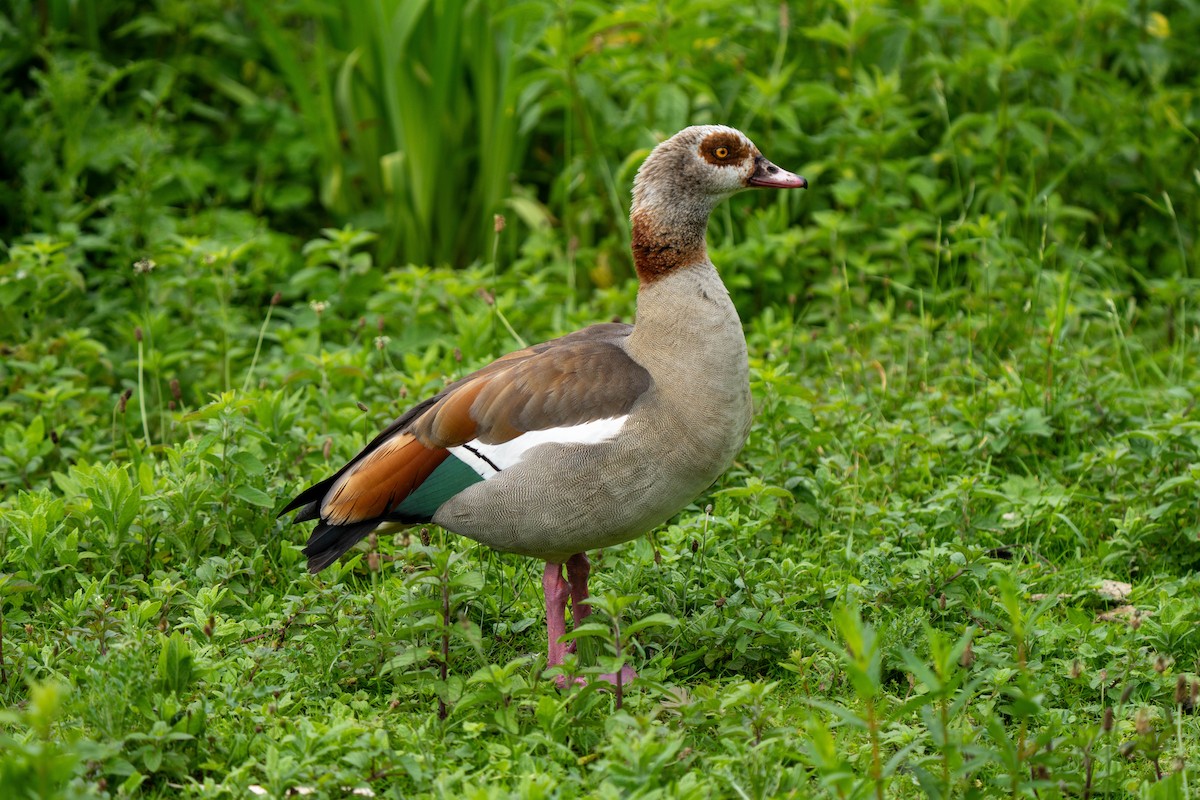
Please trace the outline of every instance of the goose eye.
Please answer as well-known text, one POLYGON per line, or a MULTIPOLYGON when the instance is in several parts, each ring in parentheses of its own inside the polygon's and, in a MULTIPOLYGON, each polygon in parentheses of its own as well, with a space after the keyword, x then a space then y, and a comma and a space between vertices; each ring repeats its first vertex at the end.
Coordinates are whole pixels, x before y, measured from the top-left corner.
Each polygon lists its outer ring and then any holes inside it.
POLYGON ((719 146, 713 151, 715 156, 720 159, 726 159, 729 155, 729 149, 723 146, 719 146))

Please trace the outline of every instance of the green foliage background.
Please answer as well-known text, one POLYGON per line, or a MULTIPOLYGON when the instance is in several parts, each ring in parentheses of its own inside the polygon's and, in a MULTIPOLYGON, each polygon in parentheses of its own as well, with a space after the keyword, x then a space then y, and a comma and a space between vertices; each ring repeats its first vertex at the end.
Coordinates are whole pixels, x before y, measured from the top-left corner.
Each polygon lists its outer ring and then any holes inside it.
POLYGON ((0 786, 15 797, 245 796, 251 785, 281 797, 301 786, 334 797, 357 787, 392 796, 1192 797, 1199 778, 1200 561, 1200 7, 1195 2, 811 0, 805 3, 302 0, 264 4, 217 0, 40 0, 0 6, 0 756, 0 786), (660 138, 698 121, 742 127, 772 160, 809 178, 809 192, 735 198, 713 216, 709 245, 746 322, 758 416, 747 450, 713 490, 659 532, 595 558, 600 624, 583 631, 581 674, 629 657, 643 678, 619 697, 590 687, 561 693, 541 674, 544 633, 537 565, 434 531, 386 536, 315 579, 303 571, 299 532, 273 516, 295 491, 341 464, 412 400, 525 341, 633 313, 627 192, 639 162, 660 138), (1126 611, 1096 591, 1105 578, 1132 584, 1126 611))

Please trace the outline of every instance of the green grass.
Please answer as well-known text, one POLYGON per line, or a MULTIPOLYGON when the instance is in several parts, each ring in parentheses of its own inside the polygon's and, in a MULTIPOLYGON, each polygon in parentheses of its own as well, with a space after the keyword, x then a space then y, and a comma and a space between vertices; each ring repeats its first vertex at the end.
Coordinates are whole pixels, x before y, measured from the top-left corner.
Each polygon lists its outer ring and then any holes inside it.
MULTIPOLYGON (((550 25, 522 30, 494 4, 493 51, 462 30, 458 62, 439 67, 460 78, 503 56, 527 113, 513 129, 489 129, 501 151, 472 201, 373 195, 370 160, 401 146, 404 129, 369 122, 431 101, 441 82, 375 92, 388 37, 323 5, 276 5, 270 18, 232 1, 91 4, 82 16, 51 0, 0 16, 0 166, 13 176, 0 190, 0 788, 14 797, 245 797, 255 785, 280 798, 302 786, 333 798, 359 787, 392 797, 1195 797, 1200 775, 1200 311, 1200 160, 1195 8, 1113 3, 819 3, 783 14, 775 3, 530 4, 550 25), (274 515, 295 492, 333 470, 411 403, 509 349, 634 311, 624 208, 633 171, 658 132, 713 119, 743 126, 774 162, 807 175, 813 188, 786 198, 737 197, 712 219, 710 249, 742 313, 751 353, 756 425, 736 465, 682 514, 646 538, 593 556, 599 610, 568 670, 598 674, 627 657, 643 678, 618 696, 589 687, 560 693, 545 666, 540 566, 431 528, 371 539, 366 549, 313 578, 299 550, 307 532, 274 515), (388 220, 434 208, 421 245, 388 220), (353 36, 374 37, 349 77, 353 36), (1122 602, 1098 592, 1104 580, 1131 585, 1122 602), (340 168, 349 205, 341 209, 328 188, 340 168), (507 213, 509 226, 492 234, 491 213, 507 213)), ((438 139, 459 194, 486 139, 459 129, 438 139)), ((514 99, 496 86, 456 112, 479 123, 514 99)), ((426 74, 433 41, 425 34, 398 76, 426 74)))
MULTIPOLYGON (((44 412, 6 425, 3 463, 14 486, 0 511, 4 563, 5 781, 89 795, 124 787, 146 796, 237 795, 256 783, 276 793, 303 784, 337 796, 342 785, 409 794, 586 794, 916 796, 1004 795, 1189 796, 1200 734, 1192 698, 1200 649, 1197 532, 1200 431, 1194 408, 1200 335, 1194 324, 1170 345, 1165 312, 1148 309, 1135 332, 1097 290, 1076 285, 1060 303, 1060 275, 1046 274, 985 312, 961 313, 932 293, 909 314, 864 301, 864 275, 830 276, 816 285, 829 298, 771 309, 748 320, 758 418, 748 449, 712 492, 651 537, 596 557, 596 591, 620 608, 621 628, 654 615, 657 622, 624 641, 644 679, 620 698, 590 689, 562 693, 540 675, 544 633, 537 565, 434 531, 390 537, 314 579, 303 570, 302 533, 273 518, 285 498, 350 455, 406 402, 512 344, 475 291, 488 285, 524 337, 536 340, 632 303, 632 285, 555 322, 540 311, 560 289, 521 264, 492 283, 488 271, 400 270, 380 275, 371 302, 413 321, 389 342, 332 309, 277 306, 254 374, 231 376, 251 388, 150 416, 147 448, 135 394, 96 437, 118 436, 112 460, 68 458, 70 422, 44 412), (1136 623, 1098 621, 1111 606, 1095 592, 1102 578, 1131 582, 1136 623), (1011 336, 1003 352, 985 342, 1011 336)), ((70 383, 43 378, 14 393, 6 407, 70 383)), ((146 362, 189 364, 188 352, 148 352, 146 362)), ((607 633, 583 670, 602 669, 607 633)), ((22 362, 53 374, 51 353, 22 362)), ((167 283, 162 265, 141 279, 167 283)))

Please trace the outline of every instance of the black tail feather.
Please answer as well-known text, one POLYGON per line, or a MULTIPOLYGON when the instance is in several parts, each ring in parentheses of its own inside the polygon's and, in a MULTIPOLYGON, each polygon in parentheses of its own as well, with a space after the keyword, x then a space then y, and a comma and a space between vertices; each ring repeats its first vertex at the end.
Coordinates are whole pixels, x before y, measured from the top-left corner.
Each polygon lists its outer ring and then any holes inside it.
MULTIPOLYGON (((302 506, 309 505, 319 508, 320 503, 333 484, 340 476, 340 472, 313 485, 301 493, 279 512, 278 517, 302 506)), ((302 510, 294 522, 304 521, 316 518, 316 514, 311 513, 313 509, 307 508, 302 510)))
POLYGON ((321 503, 319 499, 300 508, 293 520, 292 524, 314 520, 320 518, 320 507, 321 503))
POLYGON ((380 524, 379 519, 347 525, 331 525, 322 521, 315 527, 303 552, 307 557, 309 571, 314 574, 319 572, 346 552, 380 524))

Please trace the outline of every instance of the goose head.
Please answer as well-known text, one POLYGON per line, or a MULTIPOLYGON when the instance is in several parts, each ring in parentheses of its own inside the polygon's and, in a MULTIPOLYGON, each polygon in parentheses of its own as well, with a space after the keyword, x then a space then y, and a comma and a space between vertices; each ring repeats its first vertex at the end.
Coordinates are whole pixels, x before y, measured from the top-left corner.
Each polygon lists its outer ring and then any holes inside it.
POLYGON ((709 215, 719 202, 740 191, 754 187, 785 189, 808 187, 803 177, 782 169, 766 159, 747 136, 734 128, 720 125, 700 125, 686 128, 658 145, 644 161, 635 178, 631 214, 634 260, 643 282, 656 278, 670 269, 706 260, 704 237, 709 215))
POLYGON ((634 187, 634 207, 645 205, 666 195, 678 202, 681 198, 696 197, 707 198, 709 208, 738 191, 754 187, 785 188, 807 188, 807 180, 778 167, 765 158, 745 134, 733 128, 719 125, 703 125, 686 128, 655 147, 638 171, 634 187))

